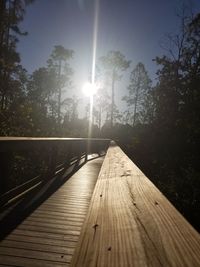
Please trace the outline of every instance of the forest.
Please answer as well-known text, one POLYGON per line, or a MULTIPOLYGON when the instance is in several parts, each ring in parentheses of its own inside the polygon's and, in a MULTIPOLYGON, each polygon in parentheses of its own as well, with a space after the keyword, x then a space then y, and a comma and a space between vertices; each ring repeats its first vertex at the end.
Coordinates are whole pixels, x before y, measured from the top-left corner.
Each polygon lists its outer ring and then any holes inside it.
POLYGON ((23 21, 27 5, 31 4, 34 0, 0 0, 0 136, 51 137, 88 137, 88 125, 90 120, 92 124, 91 137, 111 138, 116 141, 125 152, 167 197, 175 206, 191 223, 196 229, 200 231, 200 166, 199 161, 200 139, 200 26, 200 13, 193 17, 185 16, 181 18, 181 27, 178 35, 169 35, 165 47, 163 56, 154 58, 157 68, 155 84, 151 81, 146 68, 142 61, 132 66, 131 61, 121 51, 110 50, 97 60, 95 80, 101 82, 98 92, 94 97, 94 106, 92 119, 89 115, 89 105, 85 106, 84 116, 80 116, 80 111, 79 107, 81 100, 79 96, 72 93, 73 75, 75 71, 72 67, 71 62, 77 53, 73 49, 65 47, 61 44, 53 47, 45 66, 41 67, 30 73, 22 66, 17 46, 22 35, 25 39, 28 33, 21 31, 19 24, 23 21), (125 111, 121 112, 117 106, 115 99, 119 89, 120 81, 127 70, 131 71, 127 88, 122 100, 126 107, 125 111), (70 96, 66 97, 65 91, 70 92, 70 96))

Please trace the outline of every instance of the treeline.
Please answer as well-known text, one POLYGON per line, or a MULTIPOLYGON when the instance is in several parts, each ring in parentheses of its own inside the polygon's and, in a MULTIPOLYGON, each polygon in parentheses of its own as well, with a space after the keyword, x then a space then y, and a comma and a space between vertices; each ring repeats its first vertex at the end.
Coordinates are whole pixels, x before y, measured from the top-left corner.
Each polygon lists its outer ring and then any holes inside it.
MULTIPOLYGON (((130 66, 131 61, 127 60, 123 54, 118 51, 111 51, 100 58, 96 67, 96 75, 95 80, 100 82, 100 87, 98 93, 94 98, 94 106, 91 118, 89 103, 85 108, 85 114, 79 118, 80 106, 82 101, 73 88, 73 70, 71 65, 75 52, 60 45, 55 46, 48 58, 46 66, 40 68, 29 74, 20 62, 20 55, 16 50, 19 37, 27 35, 29 33, 21 31, 19 25, 24 17, 26 6, 33 2, 29 0, 0 0, 0 37, 1 35, 0 45, 0 136, 62 136, 87 137, 88 133, 88 121, 92 120, 92 136, 102 136, 109 135, 112 137, 113 126, 117 123, 125 124, 132 123, 130 108, 132 104, 131 95, 135 85, 132 76, 129 91, 130 96, 123 99, 129 104, 129 110, 124 113, 120 113, 115 103, 116 84, 122 77, 122 75, 130 66), (65 96, 70 94, 70 98, 65 96)), ((149 89, 148 84, 137 90, 137 97, 134 112, 134 116, 135 124, 138 119, 137 115, 141 107, 142 91, 149 89)), ((136 68, 135 72, 143 72, 147 80, 149 80, 143 64, 139 63, 139 69, 136 68)))
MULTIPOLYGON (((168 52, 166 56, 156 58, 155 61, 158 66, 157 77, 157 82, 155 86, 151 87, 147 94, 143 94, 140 102, 138 97, 137 97, 142 78, 136 79, 138 86, 134 86, 135 93, 129 86, 129 97, 126 99, 129 106, 134 107, 133 118, 134 125, 130 139, 128 143, 125 134, 121 140, 121 144, 123 144, 126 151, 141 168, 178 208, 193 224, 200 231, 200 167, 199 162, 200 138, 200 13, 195 18, 191 19, 187 18, 182 18, 182 25, 180 34, 175 36, 169 36, 169 46, 166 47, 168 52), (134 111, 138 100, 138 112, 134 111), (139 119, 142 113, 143 120, 139 119), (141 111, 139 107, 141 103, 141 111)), ((150 83, 145 78, 145 84, 150 83)), ((139 77, 134 74, 133 77, 139 77)))
POLYGON ((16 49, 19 36, 28 34, 20 30, 19 24, 23 19, 26 6, 32 2, 23 0, 0 0, 0 132, 0 136, 53 136, 76 137, 88 137, 88 120, 92 121, 92 137, 109 137, 117 140, 126 152, 194 225, 199 229, 200 221, 199 213, 200 207, 200 185, 199 181, 200 171, 199 163, 200 133, 200 13, 193 18, 182 17, 180 34, 168 36, 168 42, 165 46, 166 55, 153 59, 158 67, 156 81, 153 85, 143 63, 139 62, 135 67, 131 69, 131 63, 120 51, 111 51, 99 59, 96 68, 96 82, 100 81, 100 87, 98 93, 94 98, 94 109, 91 119, 89 115, 89 106, 85 107, 85 118, 79 118, 79 108, 81 101, 79 96, 64 97, 66 91, 73 92, 73 71, 71 61, 75 55, 75 52, 60 45, 54 47, 45 66, 36 70, 29 75, 20 63, 20 56, 16 49), (126 105, 126 109, 123 113, 119 111, 115 100, 117 92, 122 85, 119 81, 127 70, 131 72, 125 96, 122 99, 126 105))

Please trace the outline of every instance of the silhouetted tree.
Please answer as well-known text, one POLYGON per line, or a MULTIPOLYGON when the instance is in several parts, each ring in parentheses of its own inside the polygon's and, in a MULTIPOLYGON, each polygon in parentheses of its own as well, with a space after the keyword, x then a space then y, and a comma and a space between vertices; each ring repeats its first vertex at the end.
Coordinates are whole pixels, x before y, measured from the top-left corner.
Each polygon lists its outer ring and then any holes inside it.
POLYGON ((117 51, 109 51, 107 55, 100 58, 100 62, 106 73, 110 77, 111 81, 111 118, 110 116, 111 127, 113 127, 114 110, 115 100, 114 102, 115 94, 115 84, 117 80, 118 82, 121 78, 120 74, 128 68, 130 64, 130 61, 126 60, 124 55, 121 52, 117 51))
POLYGON ((128 119, 131 123, 133 126, 137 123, 135 122, 140 122, 142 121, 141 114, 145 100, 145 98, 149 90, 151 85, 151 81, 148 76, 147 72, 143 63, 138 63, 131 73, 130 78, 130 83, 128 87, 128 96, 123 97, 123 100, 126 101, 129 110, 127 111, 128 119))
POLYGON ((46 107, 47 112, 50 104, 50 99, 54 92, 56 85, 56 75, 55 71, 51 70, 47 69, 49 68, 42 67, 35 71, 34 71, 29 80, 27 91, 28 98, 32 101, 36 102, 41 106, 46 107))
POLYGON ((23 20, 25 12, 25 8, 27 4, 28 4, 34 1, 14 0, 1 0, 0 3, 0 64, 0 109, 4 110, 8 109, 9 105, 12 101, 12 97, 15 93, 14 84, 16 87, 15 81, 19 79, 19 74, 23 68, 20 65, 20 58, 19 54, 16 50, 16 45, 18 41, 18 37, 16 36, 23 35, 27 35, 27 32, 22 32, 19 27, 19 23, 23 20))
POLYGON ((65 106, 65 113, 66 111, 65 118, 65 125, 67 121, 71 123, 73 123, 77 118, 78 120, 78 107, 80 100, 81 99, 79 99, 75 96, 71 97, 73 98, 68 98, 64 99, 62 104, 65 106))
POLYGON ((55 128, 56 120, 57 108, 57 104, 54 100, 55 89, 56 85, 56 74, 54 70, 51 70, 45 67, 42 67, 35 71, 31 75, 27 84, 26 94, 26 98, 29 104, 29 107, 32 109, 31 118, 33 126, 33 135, 47 135, 55 135, 55 128), (51 125, 51 134, 49 132, 49 125, 51 125))
POLYGON ((96 118, 99 129, 100 131, 102 124, 103 116, 104 116, 107 110, 109 110, 109 102, 110 98, 105 88, 106 87, 100 87, 97 93, 97 95, 95 95, 94 101, 94 105, 96 109, 96 118))
MULTIPOLYGON (((11 124, 13 117, 17 116, 16 111, 17 107, 15 106, 17 102, 21 103, 25 96, 25 88, 27 77, 26 72, 20 64, 20 54, 16 51, 16 47, 18 40, 18 36, 27 35, 27 33, 20 30, 19 24, 23 20, 25 12, 26 5, 27 5, 34 1, 14 0, 1 0, 0 3, 0 126, 1 124, 0 131, 2 135, 14 134, 14 131, 11 124)), ((15 135, 17 135, 16 131, 15 135)))
POLYGON ((55 89, 58 93, 58 112, 57 110, 58 129, 60 129, 61 121, 61 105, 62 89, 67 86, 69 86, 71 81, 71 77, 73 72, 68 62, 73 56, 74 52, 75 51, 67 49, 62 46, 58 45, 60 46, 55 46, 53 50, 49 60, 48 61, 48 68, 55 71, 57 76, 56 83, 56 87, 55 89))
POLYGON ((200 202, 199 195, 200 195, 199 178, 200 171, 199 164, 199 155, 200 143, 199 139, 200 127, 200 111, 199 107, 200 97, 200 92, 199 88, 200 80, 200 14, 190 21, 189 18, 182 20, 180 35, 172 37, 171 41, 174 47, 169 47, 167 55, 161 57, 157 57, 155 60, 159 68, 157 72, 157 83, 151 91, 150 97, 153 102, 154 114, 151 125, 144 127, 140 133, 140 143, 135 151, 135 155, 141 155, 139 161, 150 162, 149 167, 143 171, 152 173, 153 180, 160 188, 181 211, 198 227, 200 220, 198 211, 200 202), (145 150, 145 155, 141 153, 145 150))

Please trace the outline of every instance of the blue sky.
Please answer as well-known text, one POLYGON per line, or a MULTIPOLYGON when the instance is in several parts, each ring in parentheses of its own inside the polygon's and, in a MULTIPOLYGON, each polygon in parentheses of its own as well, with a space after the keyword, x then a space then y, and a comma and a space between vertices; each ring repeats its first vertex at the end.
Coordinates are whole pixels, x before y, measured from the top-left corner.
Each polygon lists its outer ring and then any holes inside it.
MULTIPOLYGON (((128 59, 133 61, 130 69, 124 77, 121 83, 118 84, 118 93, 116 93, 116 102, 121 105, 120 99, 126 92, 126 88, 130 71, 140 61, 144 63, 151 78, 155 78, 156 67, 152 59, 165 53, 160 47, 160 43, 163 39, 166 33, 177 33, 179 25, 179 20, 175 13, 181 8, 183 3, 188 5, 189 1, 193 3, 193 13, 200 12, 200 1, 179 0, 99 0, 99 12, 97 48, 97 57, 104 55, 110 50, 120 50, 128 59)), ((92 65, 93 30, 94 20, 94 4, 95 0, 36 0, 33 4, 28 7, 25 17, 21 27, 30 33, 27 37, 20 38, 18 49, 21 54, 22 64, 30 73, 36 69, 45 65, 54 45, 61 45, 75 51, 74 59, 71 62, 74 72, 74 90, 71 94, 75 93, 81 95, 80 90, 83 84, 88 78, 91 71, 92 65)))

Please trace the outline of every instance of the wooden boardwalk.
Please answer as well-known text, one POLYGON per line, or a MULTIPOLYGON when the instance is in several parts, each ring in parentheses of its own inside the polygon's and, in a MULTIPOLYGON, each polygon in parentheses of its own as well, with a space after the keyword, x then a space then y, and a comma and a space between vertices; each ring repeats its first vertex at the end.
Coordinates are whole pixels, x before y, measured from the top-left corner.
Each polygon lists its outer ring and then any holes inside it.
POLYGON ((50 267, 55 266, 94 267, 141 267, 145 266, 160 267, 166 266, 175 267, 200 267, 200 235, 196 231, 171 204, 163 195, 113 141, 104 159, 100 158, 88 162, 66 182, 60 187, 46 200, 37 208, 9 234, 0 243, 0 266, 50 267))
POLYGON ((103 160, 101 157, 88 162, 81 168, 53 194, 36 209, 31 214, 0 242, 0 266, 18 266, 35 267, 39 266, 44 267, 57 266, 69 266, 79 237, 83 222, 84 222, 94 188, 103 160))

